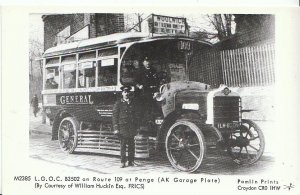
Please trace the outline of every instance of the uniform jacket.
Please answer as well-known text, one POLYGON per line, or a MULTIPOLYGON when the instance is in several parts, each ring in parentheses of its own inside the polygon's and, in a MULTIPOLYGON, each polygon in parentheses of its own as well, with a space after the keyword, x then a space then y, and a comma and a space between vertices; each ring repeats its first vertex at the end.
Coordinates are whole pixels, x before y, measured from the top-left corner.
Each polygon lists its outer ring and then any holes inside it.
POLYGON ((156 88, 159 84, 159 79, 158 79, 156 70, 152 67, 148 68, 150 69, 143 68, 138 75, 136 79, 137 84, 142 85, 147 89, 148 88, 151 86, 156 86, 156 88))
POLYGON ((118 130, 121 136, 128 137, 134 137, 137 133, 137 129, 139 126, 139 110, 136 102, 131 100, 130 103, 128 103, 122 99, 116 102, 113 109, 113 122, 114 130, 118 130))

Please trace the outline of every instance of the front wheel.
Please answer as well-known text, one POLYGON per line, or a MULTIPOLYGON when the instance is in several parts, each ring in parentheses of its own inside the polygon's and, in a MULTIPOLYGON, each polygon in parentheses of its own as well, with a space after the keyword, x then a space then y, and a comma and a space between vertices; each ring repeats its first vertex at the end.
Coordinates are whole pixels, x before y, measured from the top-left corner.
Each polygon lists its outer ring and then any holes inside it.
POLYGON ((265 145, 265 141, 264 136, 261 130, 257 124, 250 120, 242 120, 242 123, 239 129, 235 130, 231 133, 228 142, 229 140, 227 151, 232 158, 234 162, 240 165, 249 165, 254 163, 258 161, 262 155, 264 151, 265 145))
POLYGON ((59 126, 58 133, 58 138, 60 147, 62 151, 69 153, 73 153, 77 145, 77 130, 79 129, 79 125, 76 119, 72 117, 65 117, 61 122, 59 126))
POLYGON ((176 122, 172 125, 168 131, 165 142, 166 148, 166 152, 169 160, 172 166, 176 169, 180 171, 189 172, 193 172, 197 170, 201 164, 205 153, 205 144, 204 137, 199 127, 192 122, 185 120, 181 120, 176 122))

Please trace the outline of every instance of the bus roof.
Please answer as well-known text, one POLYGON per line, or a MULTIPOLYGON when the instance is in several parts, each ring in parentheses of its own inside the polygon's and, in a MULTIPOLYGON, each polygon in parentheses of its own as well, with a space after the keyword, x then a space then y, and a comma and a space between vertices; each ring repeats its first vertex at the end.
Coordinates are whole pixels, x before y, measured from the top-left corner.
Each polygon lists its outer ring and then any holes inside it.
POLYGON ((43 57, 48 57, 57 55, 78 52, 76 51, 81 51, 95 49, 103 47, 107 47, 112 46, 123 43, 137 41, 147 40, 151 40, 178 39, 176 38, 184 39, 194 41, 204 44, 208 46, 212 46, 212 44, 208 42, 195 39, 182 35, 177 35, 155 34, 151 35, 153 34, 136 32, 135 33, 129 32, 131 33, 119 33, 98 37, 84 40, 65 44, 61 44, 51 48, 47 49, 44 53, 43 57))

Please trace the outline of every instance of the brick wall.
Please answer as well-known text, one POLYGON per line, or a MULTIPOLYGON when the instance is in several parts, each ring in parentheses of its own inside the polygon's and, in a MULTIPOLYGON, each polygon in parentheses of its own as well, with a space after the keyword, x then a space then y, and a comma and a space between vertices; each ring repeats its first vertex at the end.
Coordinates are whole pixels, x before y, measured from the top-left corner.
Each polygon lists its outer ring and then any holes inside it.
POLYGON ((89 20, 90 24, 89 33, 89 38, 93 38, 97 37, 97 32, 96 28, 97 30, 96 24, 97 26, 96 21, 96 14, 89 14, 89 20))
POLYGON ((120 32, 124 32, 124 14, 101 14, 89 13, 87 14, 67 14, 45 15, 43 16, 44 26, 44 48, 45 50, 56 45, 57 44, 55 38, 58 33, 70 25, 70 33, 71 35, 75 33, 80 30, 87 25, 89 25, 89 38, 93 38, 98 36, 102 36, 106 35, 120 32))
POLYGON ((122 14, 114 14, 107 13, 103 14, 95 14, 95 26, 96 36, 102 36, 115 33, 124 32, 124 15, 122 14))
POLYGON ((45 50, 56 45, 56 43, 55 38, 57 34, 68 26, 70 25, 70 29, 71 33, 72 34, 83 28, 85 24, 84 20, 85 16, 84 14, 60 14, 56 15, 47 15, 43 17, 44 25, 44 48, 45 50))

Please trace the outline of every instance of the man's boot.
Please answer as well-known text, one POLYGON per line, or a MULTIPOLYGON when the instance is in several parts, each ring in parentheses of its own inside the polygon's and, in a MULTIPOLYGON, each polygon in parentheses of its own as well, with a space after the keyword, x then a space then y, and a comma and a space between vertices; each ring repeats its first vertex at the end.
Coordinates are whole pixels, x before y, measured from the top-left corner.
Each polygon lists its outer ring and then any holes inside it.
POLYGON ((129 166, 134 166, 134 163, 133 162, 129 162, 128 165, 129 166))
POLYGON ((123 164, 119 167, 121 168, 125 168, 126 167, 125 163, 121 163, 123 164))

